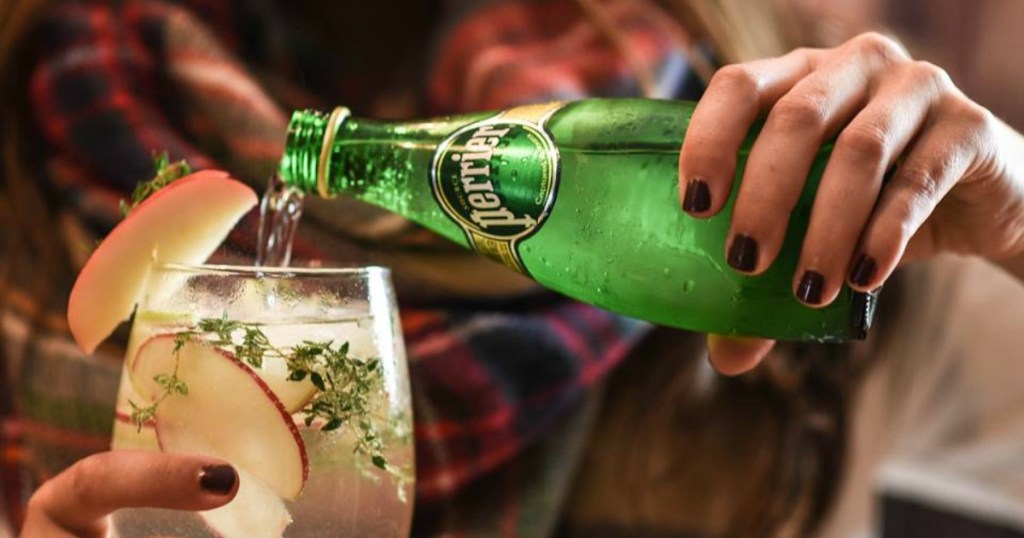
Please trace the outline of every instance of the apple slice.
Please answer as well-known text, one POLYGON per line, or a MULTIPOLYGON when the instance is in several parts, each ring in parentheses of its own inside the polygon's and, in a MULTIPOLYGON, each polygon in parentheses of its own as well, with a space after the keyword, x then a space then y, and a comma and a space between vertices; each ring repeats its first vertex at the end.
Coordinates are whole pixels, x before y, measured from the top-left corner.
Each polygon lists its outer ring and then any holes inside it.
POLYGON ((158 440, 163 451, 199 453, 220 457, 263 480, 278 496, 287 499, 295 499, 301 491, 308 475, 308 459, 304 443, 292 418, 265 382, 248 367, 228 352, 204 343, 193 341, 185 342, 178 351, 173 351, 176 344, 174 335, 160 335, 152 338, 141 346, 133 370, 138 385, 151 395, 164 393, 152 379, 157 373, 173 374, 177 363, 177 378, 187 386, 187 395, 172 394, 158 404, 154 416, 158 440), (150 380, 148 388, 145 379, 147 375, 150 380))
POLYGON ((278 398, 289 414, 296 413, 304 407, 317 392, 315 385, 307 378, 300 381, 288 381, 289 371, 286 361, 276 358, 265 358, 261 368, 252 370, 262 379, 278 398))
POLYGON ((284 503, 269 486, 257 477, 242 469, 236 469, 239 476, 239 484, 237 493, 234 499, 226 505, 213 510, 200 512, 200 515, 217 534, 225 538, 243 537, 248 538, 280 538, 292 519, 284 503))
POLYGON ((252 189, 219 171, 199 171, 179 180, 161 189, 132 210, 97 247, 81 271, 71 292, 68 307, 68 322, 73 337, 81 348, 90 353, 123 321, 129 317, 142 294, 149 271, 156 263, 202 263, 213 253, 241 217, 256 204, 257 198, 252 189))

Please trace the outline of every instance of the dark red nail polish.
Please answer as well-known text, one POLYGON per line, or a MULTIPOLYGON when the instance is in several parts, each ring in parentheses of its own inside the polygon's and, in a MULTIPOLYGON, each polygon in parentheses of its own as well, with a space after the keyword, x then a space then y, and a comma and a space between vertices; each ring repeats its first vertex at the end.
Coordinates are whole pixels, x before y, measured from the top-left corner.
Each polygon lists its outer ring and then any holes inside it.
POLYGON ((702 212, 708 210, 711 205, 711 201, 710 190, 707 183, 700 179, 691 179, 688 184, 685 192, 683 204, 683 209, 689 212, 702 212))
POLYGON ((877 263, 873 258, 865 254, 861 254, 854 265, 850 277, 850 281, 855 285, 863 287, 871 283, 875 276, 877 271, 877 263))
POLYGON ((816 305, 822 303, 822 293, 825 282, 824 276, 819 272, 812 270, 806 270, 802 276, 796 294, 798 299, 807 304, 816 305))
POLYGON ((209 492, 219 495, 226 495, 232 491, 238 479, 237 473, 233 467, 229 465, 212 465, 203 467, 199 479, 199 483, 201 488, 209 492))
POLYGON ((747 235, 739 234, 734 237, 730 246, 727 259, 728 264, 735 269, 744 272, 751 272, 756 268, 758 259, 758 246, 756 240, 747 235))

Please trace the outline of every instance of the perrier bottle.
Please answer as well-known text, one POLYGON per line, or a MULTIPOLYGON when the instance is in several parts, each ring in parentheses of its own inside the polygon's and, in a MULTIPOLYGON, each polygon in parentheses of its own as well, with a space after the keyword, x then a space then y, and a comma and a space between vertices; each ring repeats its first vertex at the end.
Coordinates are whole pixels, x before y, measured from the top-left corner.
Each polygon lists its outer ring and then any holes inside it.
MULTIPOLYGON (((455 242, 486 255, 558 292, 609 310, 661 324, 705 332, 759 336, 790 340, 839 340, 863 338, 872 319, 875 298, 844 288, 834 304, 815 310, 799 303, 789 289, 817 184, 828 157, 829 146, 820 151, 801 201, 793 212, 782 252, 767 273, 753 277, 734 272, 723 259, 733 200, 714 219, 694 219, 679 209, 677 157, 695 103, 640 99, 593 100, 525 106, 502 111, 396 123, 353 118, 344 107, 329 113, 298 111, 292 117, 280 173, 285 182, 306 192, 351 196, 409 218, 455 242)), ((741 151, 738 179, 755 131, 741 151)))

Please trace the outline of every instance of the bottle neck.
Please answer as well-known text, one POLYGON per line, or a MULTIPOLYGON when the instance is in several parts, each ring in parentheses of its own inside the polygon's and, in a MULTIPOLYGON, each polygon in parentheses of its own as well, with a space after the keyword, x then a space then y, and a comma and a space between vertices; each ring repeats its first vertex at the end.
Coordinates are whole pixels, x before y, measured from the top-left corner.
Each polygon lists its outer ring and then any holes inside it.
POLYGON ((339 106, 330 113, 313 110, 299 110, 294 112, 288 126, 285 150, 279 166, 279 174, 284 183, 305 193, 317 193, 325 197, 330 195, 327 182, 334 139, 341 126, 349 117, 348 109, 339 106))
POLYGON ((452 130, 466 123, 487 117, 490 113, 426 120, 400 122, 376 121, 350 117, 345 109, 336 109, 331 114, 315 111, 298 111, 293 114, 288 130, 286 147, 278 169, 283 183, 304 192, 328 198, 338 195, 353 197, 398 212, 404 211, 405 194, 412 188, 429 188, 430 165, 436 148, 452 130))

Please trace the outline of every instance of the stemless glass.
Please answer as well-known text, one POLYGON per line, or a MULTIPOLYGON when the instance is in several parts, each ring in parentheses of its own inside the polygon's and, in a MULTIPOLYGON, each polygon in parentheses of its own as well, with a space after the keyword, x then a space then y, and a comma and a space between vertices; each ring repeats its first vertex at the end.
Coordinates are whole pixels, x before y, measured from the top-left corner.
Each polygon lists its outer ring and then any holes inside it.
POLYGON ((115 536, 245 537, 408 536, 411 521, 414 465, 410 397, 405 352, 389 270, 379 267, 340 269, 162 265, 153 270, 134 318, 120 387, 112 448, 189 452, 224 458, 239 471, 239 495, 223 509, 196 513, 144 508, 120 510, 113 517, 115 536))

